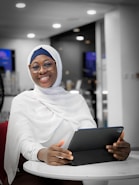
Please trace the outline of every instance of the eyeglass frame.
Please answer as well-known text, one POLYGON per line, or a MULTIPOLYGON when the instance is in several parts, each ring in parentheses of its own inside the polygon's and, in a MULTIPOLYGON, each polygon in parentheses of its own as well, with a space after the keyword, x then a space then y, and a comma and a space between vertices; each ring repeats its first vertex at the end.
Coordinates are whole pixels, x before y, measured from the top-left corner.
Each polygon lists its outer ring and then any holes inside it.
MULTIPOLYGON (((33 62, 38 65, 38 69, 35 70, 35 66, 32 66, 32 64, 29 65, 29 69, 30 69, 32 73, 36 74, 37 72, 38 74, 41 69, 41 67, 43 67, 43 69, 47 70, 45 69, 49 70, 52 69, 53 65, 57 63, 53 60, 49 61, 50 60, 47 60, 43 62, 43 65, 38 64, 38 62, 33 62), (44 64, 46 64, 47 63, 46 67, 44 64), (51 62, 51 66, 50 64, 51 62), (49 65, 48 66, 48 64, 49 64, 49 65)), ((37 66, 36 65, 36 67, 37 67, 37 66)))

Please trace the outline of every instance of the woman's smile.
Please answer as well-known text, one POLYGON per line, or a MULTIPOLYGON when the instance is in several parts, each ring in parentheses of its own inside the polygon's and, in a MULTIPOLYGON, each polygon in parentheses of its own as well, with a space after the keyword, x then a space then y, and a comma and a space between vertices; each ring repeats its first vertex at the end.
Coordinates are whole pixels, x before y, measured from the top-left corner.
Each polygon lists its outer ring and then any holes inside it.
POLYGON ((48 83, 50 78, 50 76, 43 76, 39 78, 40 82, 43 83, 48 83))

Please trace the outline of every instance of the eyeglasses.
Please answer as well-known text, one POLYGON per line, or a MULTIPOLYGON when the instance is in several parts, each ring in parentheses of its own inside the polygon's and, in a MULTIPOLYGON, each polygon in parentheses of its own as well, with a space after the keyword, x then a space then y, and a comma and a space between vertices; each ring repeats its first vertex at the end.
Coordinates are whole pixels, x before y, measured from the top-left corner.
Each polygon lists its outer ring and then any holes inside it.
POLYGON ((55 61, 46 61, 42 64, 44 65, 39 65, 37 62, 33 64, 31 64, 29 65, 30 69, 33 73, 38 73, 40 70, 42 66, 43 68, 43 69, 47 70, 45 69, 49 70, 48 69, 50 70, 53 69, 54 64, 55 66, 55 61))

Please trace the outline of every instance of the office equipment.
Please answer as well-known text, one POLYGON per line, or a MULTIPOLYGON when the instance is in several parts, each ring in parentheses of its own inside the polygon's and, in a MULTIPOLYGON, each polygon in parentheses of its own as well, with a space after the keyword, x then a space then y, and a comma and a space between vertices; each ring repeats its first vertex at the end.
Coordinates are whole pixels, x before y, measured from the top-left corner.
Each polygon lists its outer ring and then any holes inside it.
POLYGON ((114 127, 98 128, 85 129, 81 129, 75 132, 71 141, 68 149, 71 151, 72 151, 74 158, 72 162, 71 160, 71 165, 81 165, 85 164, 96 163, 112 161, 116 160, 111 153, 108 152, 106 148, 106 145, 111 145, 118 140, 119 137, 123 130, 123 127, 121 126, 117 127, 114 127))

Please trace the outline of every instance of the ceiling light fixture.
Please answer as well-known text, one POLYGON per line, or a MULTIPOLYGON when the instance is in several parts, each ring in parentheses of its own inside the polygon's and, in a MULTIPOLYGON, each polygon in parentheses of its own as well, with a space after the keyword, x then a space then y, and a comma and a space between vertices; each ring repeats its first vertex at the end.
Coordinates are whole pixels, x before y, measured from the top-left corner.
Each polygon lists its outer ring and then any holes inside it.
POLYGON ((86 41, 85 39, 85 44, 90 44, 91 42, 88 38, 86 41))
POLYGON ((27 36, 29 38, 34 38, 35 36, 35 34, 33 33, 28 33, 27 36))
POLYGON ((61 28, 61 24, 57 23, 53 24, 52 27, 56 29, 61 28))
POLYGON ((84 36, 83 36, 79 35, 81 36, 76 36, 76 40, 81 41, 82 41, 84 40, 84 36))
POLYGON ((95 15, 96 14, 96 10, 87 10, 87 14, 90 15, 95 15))
POLYGON ((17 7, 15 8, 25 8, 26 6, 26 4, 22 2, 18 2, 18 4, 17 2, 15 6, 17 7))
POLYGON ((75 28, 74 27, 73 32, 80 32, 80 29, 79 28, 75 28))

